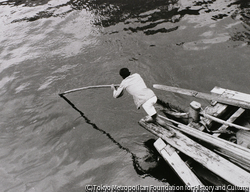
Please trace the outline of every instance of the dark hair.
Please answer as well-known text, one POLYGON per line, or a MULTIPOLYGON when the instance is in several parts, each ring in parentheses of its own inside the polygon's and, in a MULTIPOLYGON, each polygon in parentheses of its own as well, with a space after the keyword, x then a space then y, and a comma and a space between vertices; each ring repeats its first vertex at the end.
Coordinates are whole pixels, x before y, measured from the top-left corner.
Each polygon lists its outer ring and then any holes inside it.
POLYGON ((124 79, 130 75, 130 72, 128 68, 123 68, 121 69, 120 69, 119 73, 124 79))

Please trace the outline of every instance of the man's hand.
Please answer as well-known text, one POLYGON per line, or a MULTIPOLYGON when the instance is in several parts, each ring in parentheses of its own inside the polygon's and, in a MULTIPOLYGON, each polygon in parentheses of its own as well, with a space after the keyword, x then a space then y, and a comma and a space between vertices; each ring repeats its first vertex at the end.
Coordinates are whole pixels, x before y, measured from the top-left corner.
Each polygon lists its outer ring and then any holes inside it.
POLYGON ((112 83, 111 88, 112 90, 116 90, 114 83, 113 85, 112 83))

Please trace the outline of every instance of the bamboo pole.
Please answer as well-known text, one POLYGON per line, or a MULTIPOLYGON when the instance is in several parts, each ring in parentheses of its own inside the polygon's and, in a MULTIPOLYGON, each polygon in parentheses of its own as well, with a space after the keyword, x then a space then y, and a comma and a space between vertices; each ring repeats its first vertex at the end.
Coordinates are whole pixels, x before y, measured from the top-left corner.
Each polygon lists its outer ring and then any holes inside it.
MULTIPOLYGON (((103 88, 111 88, 112 85, 97 85, 93 86, 88 86, 74 89, 66 91, 62 93, 59 93, 60 96, 62 96, 66 94, 68 94, 74 92, 80 91, 88 89, 103 88)), ((114 84, 114 86, 119 86, 119 84, 114 84)))

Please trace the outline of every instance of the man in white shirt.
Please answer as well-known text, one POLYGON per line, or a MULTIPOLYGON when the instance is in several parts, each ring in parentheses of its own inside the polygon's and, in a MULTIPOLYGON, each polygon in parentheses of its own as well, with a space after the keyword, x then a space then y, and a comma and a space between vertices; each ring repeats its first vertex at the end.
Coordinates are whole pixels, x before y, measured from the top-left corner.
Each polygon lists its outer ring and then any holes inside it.
POLYGON ((129 94, 133 96, 134 102, 136 106, 138 109, 142 106, 145 111, 148 115, 149 117, 147 121, 148 122, 152 122, 160 125, 166 128, 166 125, 164 121, 158 117, 154 104, 157 102, 157 98, 153 91, 147 87, 144 81, 141 76, 137 73, 135 73, 131 75, 130 71, 126 68, 122 68, 119 73, 123 79, 119 87, 117 89, 114 85, 110 86, 113 91, 113 96, 114 98, 118 98, 122 96, 123 95, 123 91, 126 90, 129 94))

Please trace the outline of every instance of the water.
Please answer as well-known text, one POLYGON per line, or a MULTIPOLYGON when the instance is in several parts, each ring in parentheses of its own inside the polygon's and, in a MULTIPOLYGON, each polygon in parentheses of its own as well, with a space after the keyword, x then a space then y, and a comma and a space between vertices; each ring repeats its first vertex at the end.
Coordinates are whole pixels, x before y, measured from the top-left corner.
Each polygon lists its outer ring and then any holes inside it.
MULTIPOLYGON (((93 1, 67 0, 7 1, 1 0, 0 5, 0 97, 1 107, 0 116, 1 120, 0 149, 0 191, 8 192, 25 191, 31 192, 35 191, 42 192, 85 191, 86 185, 173 185, 178 186, 182 183, 163 162, 158 162, 152 147, 152 139, 156 138, 137 124, 145 114, 142 110, 136 110, 131 97, 126 94, 120 99, 113 99, 111 90, 106 88, 87 90, 67 95, 64 100, 57 94, 75 88, 92 85, 120 83, 121 79, 118 74, 119 68, 128 67, 133 72, 140 73, 150 88, 155 83, 175 86, 207 92, 215 86, 218 86, 243 92, 250 93, 249 83, 250 5, 248 1, 233 0, 193 1, 178 0, 166 1, 161 0, 153 1, 139 0, 133 1, 117 0, 93 1)), ((178 95, 155 90, 158 96, 163 99, 186 109, 192 99, 178 95)), ((208 103, 202 100, 203 107, 208 103)))

